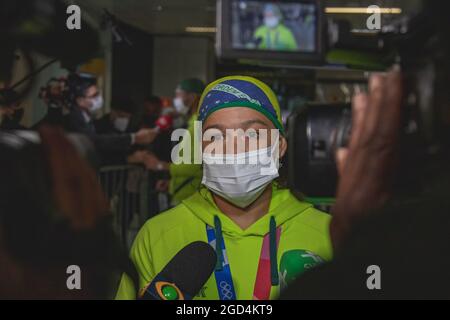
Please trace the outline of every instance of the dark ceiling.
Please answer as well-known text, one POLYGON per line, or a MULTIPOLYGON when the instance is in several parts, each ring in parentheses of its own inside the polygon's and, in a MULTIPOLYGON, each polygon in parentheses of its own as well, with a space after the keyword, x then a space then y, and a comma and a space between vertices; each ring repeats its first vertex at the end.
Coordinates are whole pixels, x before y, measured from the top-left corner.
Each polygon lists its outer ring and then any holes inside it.
MULTIPOLYGON (((153 34, 181 34, 186 32, 186 27, 214 27, 216 16, 216 0, 78 0, 77 3, 83 8, 90 10, 90 12, 96 15, 101 13, 103 8, 107 9, 119 18, 127 23, 153 34)), ((367 7, 375 4, 381 7, 401 7, 404 13, 416 12, 421 0, 364 0, 356 1, 334 0, 327 0, 324 7, 367 7)), ((365 15, 345 14, 340 14, 338 18, 344 18, 350 20, 356 28, 361 28, 364 24, 365 15)))

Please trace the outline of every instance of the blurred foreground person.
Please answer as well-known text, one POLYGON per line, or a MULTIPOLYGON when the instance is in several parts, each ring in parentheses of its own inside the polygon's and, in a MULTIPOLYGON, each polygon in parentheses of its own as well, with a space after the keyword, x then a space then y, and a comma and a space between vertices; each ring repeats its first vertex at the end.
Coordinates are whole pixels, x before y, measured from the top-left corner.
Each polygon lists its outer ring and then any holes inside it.
POLYGON ((450 95, 446 87, 450 81, 450 43, 448 35, 449 20, 442 6, 443 1, 427 1, 424 11, 427 16, 427 29, 421 24, 421 31, 432 31, 432 36, 424 36, 423 43, 414 42, 414 47, 427 48, 426 60, 433 68, 436 77, 430 92, 426 86, 418 88, 421 95, 428 96, 434 92, 434 99, 426 100, 428 104, 423 106, 433 117, 433 137, 427 141, 422 137, 414 141, 405 134, 404 128, 408 107, 403 99, 405 91, 404 80, 400 72, 394 71, 384 75, 374 75, 370 81, 368 94, 357 94, 353 100, 353 126, 349 147, 338 151, 337 157, 340 174, 337 197, 330 229, 336 252, 333 262, 303 275, 281 298, 288 299, 450 299, 450 258, 447 254, 450 250, 450 95), (428 50, 431 42, 434 50, 428 50))
POLYGON ((127 260, 112 231, 108 203, 101 190, 94 172, 86 161, 82 159, 61 131, 43 127, 40 132, 40 137, 31 133, 12 134, 7 132, 0 133, 0 299, 109 299, 121 273, 127 268, 127 260), (79 267, 81 279, 81 290, 69 290, 68 286, 71 266, 79 267))

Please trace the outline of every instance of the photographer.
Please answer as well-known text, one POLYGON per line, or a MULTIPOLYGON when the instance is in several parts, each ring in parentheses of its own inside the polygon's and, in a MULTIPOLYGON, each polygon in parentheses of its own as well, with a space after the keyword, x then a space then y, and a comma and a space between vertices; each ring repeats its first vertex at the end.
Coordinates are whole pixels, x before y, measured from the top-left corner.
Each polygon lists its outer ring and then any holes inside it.
MULTIPOLYGON (((357 94, 353 100, 353 127, 349 147, 338 151, 337 155, 340 179, 330 230, 336 252, 334 261, 303 276, 285 293, 284 298, 290 299, 447 299, 450 295, 450 261, 447 254, 450 248, 450 182, 450 145, 449 141, 450 123, 449 96, 446 87, 450 79, 450 42, 446 33, 449 28, 449 21, 437 0, 428 3, 424 10, 430 36, 424 37, 423 43, 415 42, 415 46, 428 49, 431 43, 435 50, 426 50, 426 61, 433 64, 436 76, 432 86, 434 97, 425 107, 435 116, 432 128, 435 134, 432 139, 421 139, 419 143, 408 140, 403 130, 408 110, 404 99, 406 74, 394 71, 384 75, 374 75, 370 81, 368 94, 357 94), (380 282, 375 290, 369 286, 370 266, 378 267, 380 282), (416 189, 412 193, 406 188, 412 186, 416 189)), ((419 86, 418 95, 432 93, 419 86)))
MULTIPOLYGON (((63 114, 60 123, 66 131, 76 133, 85 134, 91 138, 98 150, 100 156, 103 163, 108 161, 108 154, 115 153, 122 153, 125 157, 129 152, 133 145, 144 145, 151 144, 157 136, 157 130, 145 129, 140 130, 135 133, 101 133, 97 132, 94 122, 94 115, 103 108, 103 99, 98 87, 96 78, 91 75, 85 74, 71 74, 67 81, 67 93, 61 93, 56 96, 63 100, 58 102, 60 105, 58 112, 63 114)), ((143 161, 139 157, 131 162, 139 162, 143 161)), ((58 118, 52 115, 52 119, 58 118)), ((38 127, 46 121, 40 123, 38 127)))

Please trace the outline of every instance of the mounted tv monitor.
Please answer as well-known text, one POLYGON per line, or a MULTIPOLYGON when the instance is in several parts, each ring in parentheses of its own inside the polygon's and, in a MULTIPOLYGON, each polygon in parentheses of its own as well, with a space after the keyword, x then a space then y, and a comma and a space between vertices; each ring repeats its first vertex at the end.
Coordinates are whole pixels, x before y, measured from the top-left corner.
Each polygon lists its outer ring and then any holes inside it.
POLYGON ((292 62, 307 65, 318 65, 323 61, 322 26, 322 8, 319 0, 292 0, 278 1, 256 0, 218 0, 217 7, 217 24, 218 28, 216 48, 219 57, 227 59, 245 59, 263 61, 292 62))

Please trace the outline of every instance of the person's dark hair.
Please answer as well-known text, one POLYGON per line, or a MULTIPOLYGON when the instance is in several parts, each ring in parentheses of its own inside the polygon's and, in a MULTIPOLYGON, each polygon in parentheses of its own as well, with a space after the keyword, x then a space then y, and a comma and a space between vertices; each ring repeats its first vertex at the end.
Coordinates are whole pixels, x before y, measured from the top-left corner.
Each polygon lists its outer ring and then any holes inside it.
POLYGON ((128 96, 113 96, 111 104, 111 108, 112 110, 121 111, 134 115, 139 111, 136 103, 128 96))
POLYGON ((74 99, 85 96, 87 90, 92 86, 97 85, 97 79, 95 75, 86 73, 73 73, 69 75, 68 79, 69 85, 69 89, 71 92, 72 96, 74 99))
POLYGON ((144 101, 148 103, 160 106, 162 105, 162 101, 160 97, 152 95, 150 95, 146 97, 144 101))
MULTIPOLYGON (((124 251, 120 246, 112 229, 110 217, 97 221, 95 228, 78 230, 72 226, 66 218, 58 212, 53 194, 50 171, 57 168, 50 168, 43 148, 38 144, 10 132, 2 132, 0 136, 0 195, 0 255, 10 257, 17 265, 29 272, 25 274, 45 287, 39 288, 27 288, 24 283, 15 288, 0 287, 0 298, 90 298, 101 299, 112 298, 123 269, 130 269, 124 251), (66 285, 66 269, 74 264, 79 265, 83 273, 83 292, 68 292, 66 285)), ((0 285, 14 282, 0 274, 0 285)))

